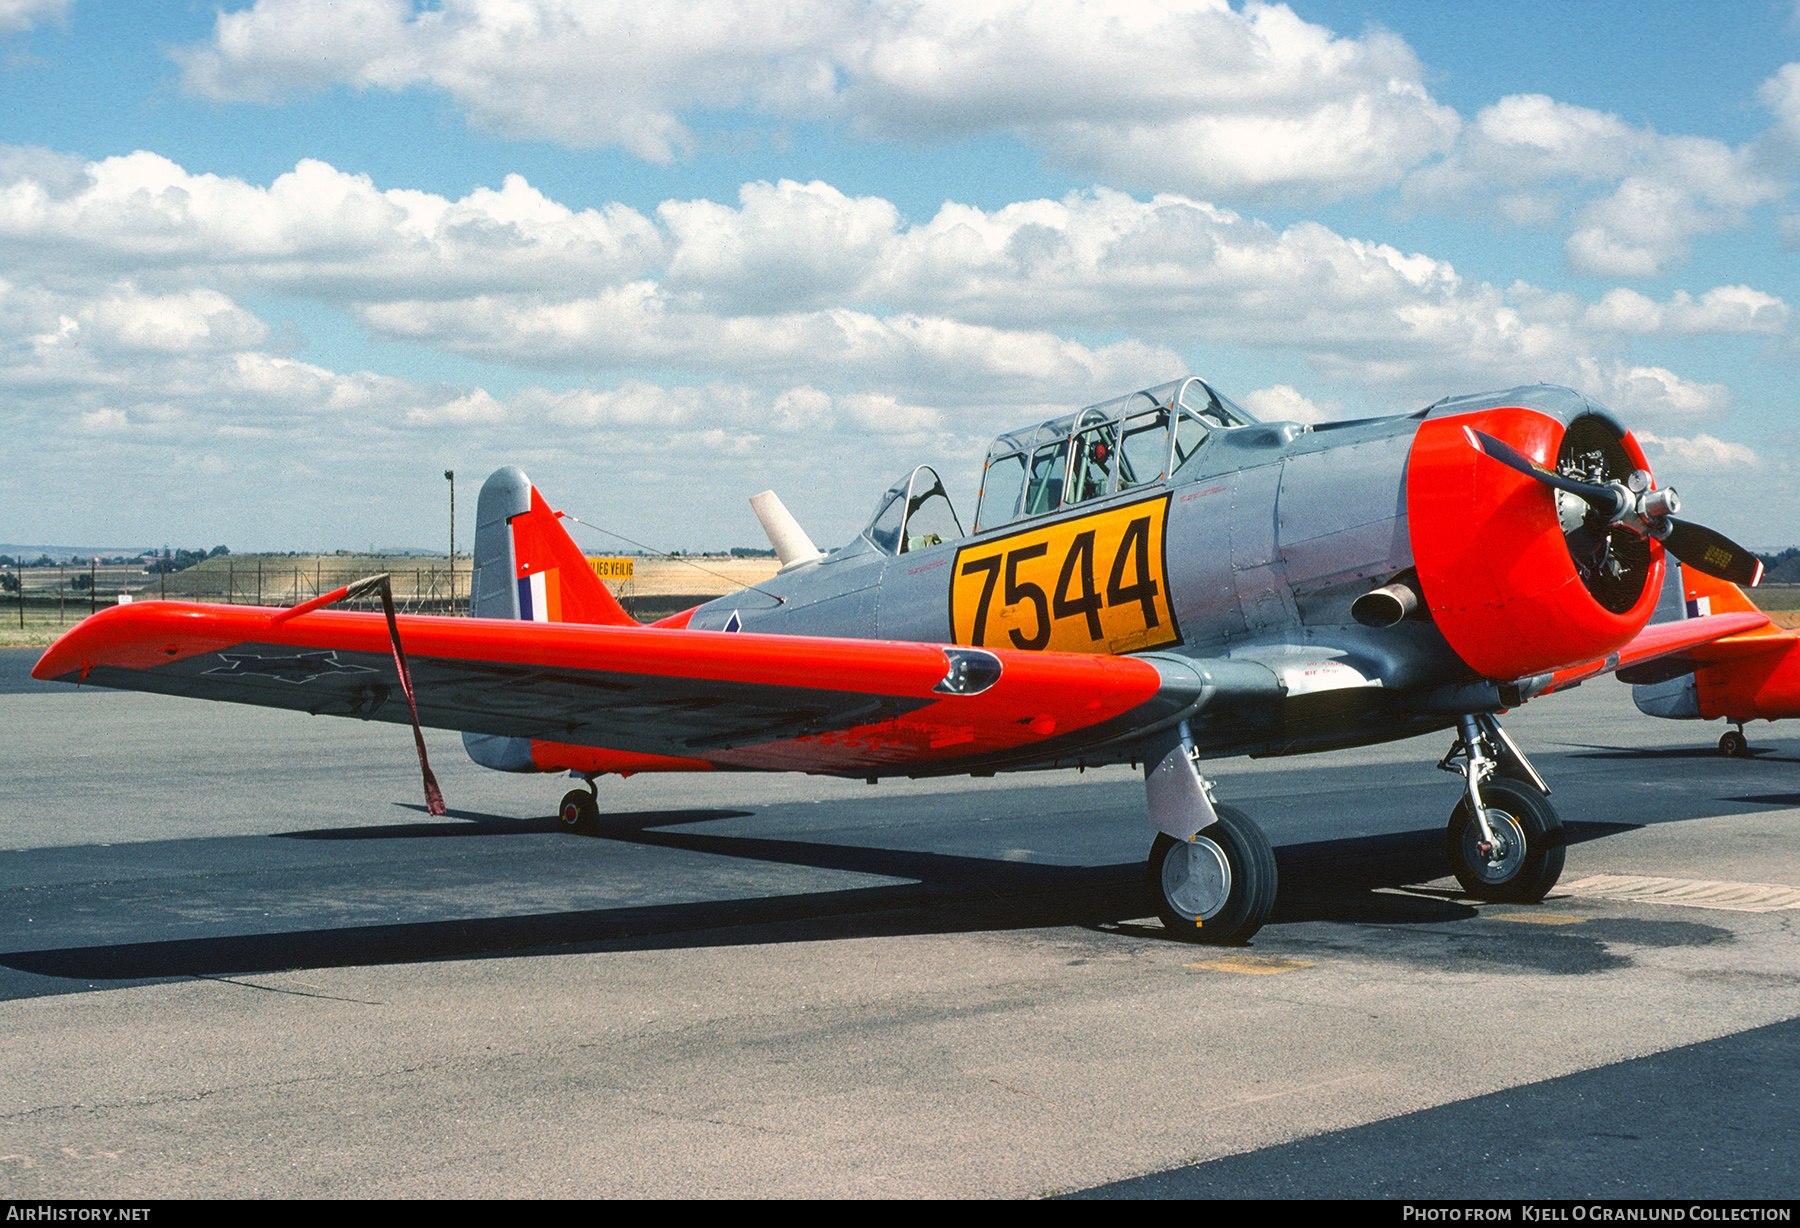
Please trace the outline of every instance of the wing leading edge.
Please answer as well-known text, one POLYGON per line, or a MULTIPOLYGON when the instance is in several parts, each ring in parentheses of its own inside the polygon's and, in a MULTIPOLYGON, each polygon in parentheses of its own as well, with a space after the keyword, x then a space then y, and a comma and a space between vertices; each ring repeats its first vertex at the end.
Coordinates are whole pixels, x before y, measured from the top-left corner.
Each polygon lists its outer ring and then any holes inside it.
POLYGON ((1564 689, 1605 673, 1626 671, 1730 637, 1756 631, 1769 625, 1768 617, 1758 612, 1733 612, 1690 619, 1676 623, 1651 624, 1616 653, 1556 672, 1539 693, 1547 694, 1564 689))
MULTIPOLYGON (((939 645, 403 615, 399 620, 423 725, 528 741, 536 770, 626 771, 722 767, 858 774, 927 773, 1025 766, 1092 748, 1126 746, 1217 701, 1276 694, 1279 685, 1265 669, 1234 663, 978 650, 939 645)), ((321 610, 272 625, 277 609, 141 602, 96 614, 51 646, 32 673, 47 679, 402 723, 408 719, 381 615, 321 610)))

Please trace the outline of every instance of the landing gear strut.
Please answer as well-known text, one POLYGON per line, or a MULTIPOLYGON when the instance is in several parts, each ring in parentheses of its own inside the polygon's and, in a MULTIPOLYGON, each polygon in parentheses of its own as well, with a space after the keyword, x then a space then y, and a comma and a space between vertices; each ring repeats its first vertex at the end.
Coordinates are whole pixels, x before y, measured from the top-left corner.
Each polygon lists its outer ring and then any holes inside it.
POLYGON ((584 835, 595 835, 599 827, 599 817, 596 788, 590 778, 587 790, 575 789, 566 794, 559 806, 558 814, 563 830, 571 834, 584 835))
POLYGON ((1146 791, 1151 821, 1160 829, 1147 860, 1148 881, 1158 914, 1171 935, 1189 941, 1223 945, 1244 943, 1262 927, 1272 911, 1277 891, 1277 868, 1270 843, 1258 825, 1236 808, 1212 803, 1209 783, 1198 773, 1191 739, 1185 724, 1154 739, 1145 748, 1146 791))
POLYGON ((1452 814, 1446 830, 1446 850, 1453 872, 1465 892, 1478 898, 1499 902, 1535 903, 1552 889, 1564 868, 1566 849, 1559 817, 1547 799, 1548 787, 1491 715, 1461 717, 1459 737, 1439 767, 1465 775, 1466 794, 1452 814))

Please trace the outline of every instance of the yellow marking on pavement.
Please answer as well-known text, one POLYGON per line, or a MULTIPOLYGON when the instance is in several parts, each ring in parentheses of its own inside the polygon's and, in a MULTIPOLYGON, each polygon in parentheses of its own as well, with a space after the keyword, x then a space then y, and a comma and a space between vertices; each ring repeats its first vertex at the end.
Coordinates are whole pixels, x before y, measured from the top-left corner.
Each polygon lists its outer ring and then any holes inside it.
POLYGON ((1514 913, 1488 914, 1494 918, 1533 924, 1553 925, 1579 924, 1589 918, 1566 914, 1518 912, 1514 913))
POLYGON ((1184 964, 1189 968, 1257 975, 1268 975, 1303 968, 1317 966, 1316 962, 1280 958, 1249 956, 1236 956, 1184 964))
POLYGON ((1561 891, 1571 894, 1607 899, 1748 912, 1766 912, 1800 908, 1800 888, 1784 885, 1681 879, 1642 876, 1596 875, 1561 886, 1561 891))

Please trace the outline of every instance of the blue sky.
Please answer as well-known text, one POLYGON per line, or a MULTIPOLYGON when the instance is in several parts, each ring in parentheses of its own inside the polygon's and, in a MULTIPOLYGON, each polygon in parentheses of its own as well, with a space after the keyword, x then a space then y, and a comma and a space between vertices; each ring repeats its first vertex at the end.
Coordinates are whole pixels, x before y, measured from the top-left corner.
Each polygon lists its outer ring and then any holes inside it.
POLYGON ((847 539, 893 476, 928 460, 963 503, 992 433, 1192 371, 1266 416, 1311 420, 1413 410, 1442 396, 1541 380, 1575 386, 1627 419, 1695 517, 1761 548, 1800 542, 1795 470, 1800 139, 1800 25, 1790 4, 1494 5, 1456 11, 1416 2, 1078 4, 701 0, 616 6, 529 0, 271 0, 227 7, 0 0, 0 417, 14 443, 0 477, 0 536, 21 542, 230 544, 235 551, 440 543, 447 467, 459 472, 459 539, 471 538, 474 487, 497 464, 522 464, 558 507, 669 549, 760 544, 746 497, 772 485, 822 543, 847 539))

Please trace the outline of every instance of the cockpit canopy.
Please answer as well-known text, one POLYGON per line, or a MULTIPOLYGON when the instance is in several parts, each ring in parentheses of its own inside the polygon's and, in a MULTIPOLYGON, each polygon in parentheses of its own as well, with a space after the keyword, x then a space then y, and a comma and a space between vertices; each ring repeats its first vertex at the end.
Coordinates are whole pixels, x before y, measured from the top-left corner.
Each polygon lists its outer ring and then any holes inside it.
POLYGON ((921 465, 886 491, 878 502, 877 510, 864 534, 878 547, 888 554, 906 553, 964 537, 963 530, 938 476, 931 467, 921 465))
POLYGON ((988 451, 975 527, 977 533, 1076 503, 1147 485, 1178 473, 1198 452, 1213 430, 1253 424, 1253 417, 1198 378, 1190 377, 1100 404, 1031 428, 1000 436, 988 451))

